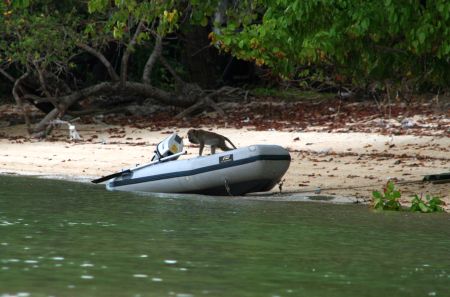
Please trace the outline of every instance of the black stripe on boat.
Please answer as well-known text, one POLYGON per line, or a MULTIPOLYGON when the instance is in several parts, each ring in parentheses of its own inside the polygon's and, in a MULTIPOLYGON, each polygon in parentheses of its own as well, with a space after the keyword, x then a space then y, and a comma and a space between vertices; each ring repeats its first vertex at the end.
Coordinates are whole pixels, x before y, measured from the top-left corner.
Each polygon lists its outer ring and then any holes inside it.
POLYGON ((228 195, 237 196, 244 195, 251 192, 261 192, 268 191, 274 187, 278 182, 277 180, 269 179, 260 179, 256 180, 242 182, 230 183, 228 190, 224 185, 198 190, 180 192, 186 194, 196 194, 211 195, 230 196, 228 195))
POLYGON ((288 161, 292 160, 291 159, 290 155, 260 155, 238 160, 234 160, 231 162, 226 162, 195 169, 191 170, 181 171, 168 173, 149 176, 142 177, 138 178, 132 178, 115 181, 110 182, 110 187, 116 187, 147 182, 165 179, 181 177, 190 176, 203 173, 241 165, 263 160, 276 161, 284 160, 288 161))

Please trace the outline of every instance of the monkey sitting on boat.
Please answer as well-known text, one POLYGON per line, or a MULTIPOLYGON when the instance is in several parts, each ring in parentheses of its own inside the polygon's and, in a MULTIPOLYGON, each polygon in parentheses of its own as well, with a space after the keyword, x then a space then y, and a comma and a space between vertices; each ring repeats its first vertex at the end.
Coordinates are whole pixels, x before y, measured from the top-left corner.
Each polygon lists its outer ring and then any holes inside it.
POLYGON ((199 129, 190 129, 188 132, 188 138, 191 143, 198 144, 200 145, 199 151, 199 155, 201 156, 205 145, 211 146, 211 154, 214 154, 217 147, 224 151, 227 151, 233 149, 226 145, 226 141, 230 143, 233 148, 236 149, 236 146, 226 137, 216 133, 203 130, 199 129))

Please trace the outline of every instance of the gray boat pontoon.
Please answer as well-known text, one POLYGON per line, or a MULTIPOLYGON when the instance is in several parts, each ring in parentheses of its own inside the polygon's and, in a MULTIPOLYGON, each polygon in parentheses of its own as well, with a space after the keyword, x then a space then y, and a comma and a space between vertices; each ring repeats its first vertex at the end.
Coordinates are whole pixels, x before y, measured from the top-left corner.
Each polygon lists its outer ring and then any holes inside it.
MULTIPOLYGON (((95 183, 113 179, 106 184, 107 190, 137 191, 163 193, 194 193, 212 195, 242 195, 252 192, 262 192, 271 190, 281 179, 289 167, 291 158, 289 152, 280 146, 276 145, 253 145, 211 155, 182 160, 172 160, 185 153, 183 152, 176 153, 165 157, 157 152, 161 144, 156 151, 157 161, 119 172, 93 181, 95 183)), ((168 147, 172 147, 172 151, 178 150, 172 145, 168 144, 168 147)))

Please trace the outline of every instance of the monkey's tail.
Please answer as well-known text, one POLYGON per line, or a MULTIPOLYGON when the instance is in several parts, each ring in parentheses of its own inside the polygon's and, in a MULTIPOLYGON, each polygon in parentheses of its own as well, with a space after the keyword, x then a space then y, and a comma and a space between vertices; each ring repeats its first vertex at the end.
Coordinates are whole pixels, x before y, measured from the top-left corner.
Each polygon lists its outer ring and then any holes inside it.
POLYGON ((234 149, 238 149, 237 148, 231 141, 231 140, 226 137, 223 138, 230 143, 234 149))

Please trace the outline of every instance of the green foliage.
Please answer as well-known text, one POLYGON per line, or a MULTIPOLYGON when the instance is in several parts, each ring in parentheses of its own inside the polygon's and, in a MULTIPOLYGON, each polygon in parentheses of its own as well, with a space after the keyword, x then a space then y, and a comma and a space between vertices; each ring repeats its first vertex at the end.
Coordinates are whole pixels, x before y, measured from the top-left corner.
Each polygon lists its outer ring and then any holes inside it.
POLYGON ((413 211, 419 211, 424 213, 437 212, 444 212, 444 209, 440 206, 445 204, 444 203, 439 197, 431 197, 430 195, 426 195, 426 200, 423 200, 422 196, 418 197, 417 193, 412 200, 410 210, 413 211))
MULTIPOLYGON (((396 190, 394 183, 395 182, 389 181, 384 188, 382 193, 378 191, 372 191, 373 198, 372 203, 373 208, 379 210, 400 210, 401 206, 398 200, 401 196, 400 191, 396 190)), ((441 206, 446 204, 438 197, 432 197, 427 194, 425 200, 420 195, 420 197, 416 194, 412 200, 411 203, 410 211, 417 211, 425 213, 436 212, 445 212, 444 208, 441 206)))
MULTIPOLYGON (((156 35, 164 38, 168 35, 174 38, 181 24, 188 26, 192 24, 203 24, 214 12, 219 0, 201 1, 188 1, 180 0, 158 1, 114 0, 116 1, 88 0, 89 20, 84 29, 85 38, 89 44, 97 48, 114 43, 119 44, 118 48, 127 48, 133 56, 133 69, 129 70, 129 78, 133 77, 138 79, 142 78, 142 71, 154 47, 156 35)), ((173 76, 169 74, 166 69, 162 69, 159 64, 154 66, 151 76, 153 85, 167 89, 173 82, 173 76)), ((175 50, 173 46, 175 38, 164 42, 163 56, 168 52, 175 56, 183 49, 179 41, 175 50)), ((177 63, 171 67, 180 75, 177 63)), ((166 60, 171 61, 174 57, 165 56, 166 60)))
POLYGON ((66 10, 59 10, 59 6, 53 6, 49 1, 14 1, 10 3, 2 1, 1 8, 4 12, 0 17, 0 33, 2 37, 0 41, 0 64, 8 64, 15 63, 27 68, 34 64, 38 64, 40 69, 55 69, 60 72, 66 70, 70 57, 73 56, 76 42, 78 36, 77 30, 79 19, 75 11, 70 8, 66 10))
POLYGON ((400 210, 401 208, 400 202, 397 200, 401 197, 401 193, 397 190, 395 188, 394 182, 390 181, 386 184, 382 194, 378 191, 372 191, 373 199, 373 208, 379 210, 400 210))
POLYGON ((46 0, 9 0, 0 2, 0 64, 11 63, 25 67, 36 61, 45 69, 54 67, 67 68, 69 59, 81 51, 75 46, 82 41, 99 50, 114 42, 121 46, 129 45, 139 24, 145 23, 146 29, 140 31, 131 47, 149 47, 156 34, 165 37, 188 23, 205 26, 213 25, 214 29, 209 36, 212 44, 240 59, 253 61, 258 65, 268 67, 283 77, 310 78, 314 80, 326 80, 332 74, 347 82, 364 85, 368 82, 390 80, 394 82, 413 81, 429 87, 449 87, 450 81, 450 2, 446 0, 423 1, 417 0, 383 0, 377 1, 361 0, 247 0, 227 2, 224 22, 215 22, 215 14, 224 2, 219 0, 175 0, 161 1, 139 0, 88 0, 86 6, 75 0, 50 1, 46 0))
POLYGON ((390 79, 398 81, 415 79, 436 86, 448 86, 450 71, 450 2, 446 0, 427 1, 425 6, 420 0, 403 1, 399 0, 362 1, 348 0, 274 0, 249 0, 240 2, 240 10, 230 14, 231 19, 226 27, 222 28, 221 33, 212 35, 212 40, 217 46, 241 59, 252 60, 259 65, 264 65, 287 77, 295 75, 299 66, 305 65, 332 66, 336 73, 355 83, 365 83, 372 80, 379 81, 390 79))
POLYGON ((198 23, 211 16, 217 6, 217 1, 210 1, 206 4, 201 1, 192 1, 191 5, 183 0, 157 1, 117 0, 112 1, 98 0, 90 0, 84 3, 74 0, 49 1, 45 0, 9 0, 0 2, 0 67, 10 68, 19 73, 24 73, 26 69, 39 70, 46 73, 52 73, 57 76, 74 70, 82 72, 86 65, 75 65, 73 58, 83 51, 77 45, 87 44, 96 50, 101 52, 113 43, 117 44, 117 48, 121 49, 125 46, 130 47, 132 54, 136 52, 137 47, 147 50, 147 55, 138 62, 144 65, 153 48, 155 35, 165 36, 177 30, 182 18, 189 20, 190 15, 182 15, 189 13, 196 18, 198 23), (136 29, 141 25, 141 30, 135 35, 136 29), (135 42, 130 42, 135 36, 135 42))
MULTIPOLYGON (((151 29, 142 31, 138 37, 138 44, 146 40, 151 39, 154 34, 164 36, 177 30, 184 10, 186 12, 186 1, 179 0, 161 1, 147 1, 125 0, 105 1, 107 0, 88 0, 88 10, 91 16, 101 19, 104 17, 105 25, 98 28, 101 33, 105 33, 111 35, 116 41, 123 42, 127 42, 131 37, 131 35, 134 31, 130 29, 137 26, 139 22, 143 22, 148 25, 151 29)), ((218 1, 208 1, 208 3, 196 3, 199 1, 191 1, 191 15, 193 22, 202 23, 205 17, 210 16, 213 12, 212 8, 218 1)), ((92 34, 93 30, 92 22, 87 32, 92 34)))

